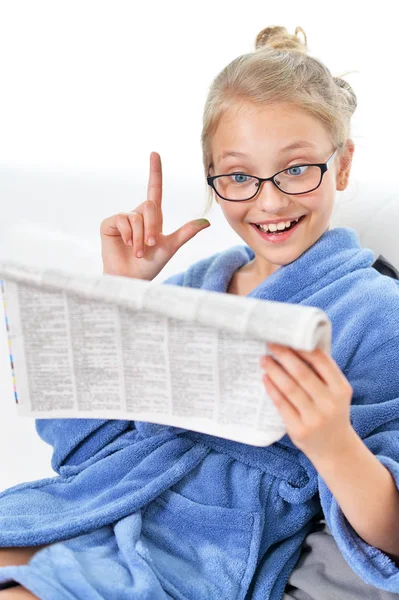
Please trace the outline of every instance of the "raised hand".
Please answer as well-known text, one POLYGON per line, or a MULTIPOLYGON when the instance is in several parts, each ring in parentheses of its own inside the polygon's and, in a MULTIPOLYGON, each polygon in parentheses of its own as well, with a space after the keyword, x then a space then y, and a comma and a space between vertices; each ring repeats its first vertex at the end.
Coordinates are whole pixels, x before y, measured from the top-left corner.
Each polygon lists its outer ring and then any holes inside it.
POLYGON ((127 276, 140 279, 151 280, 156 277, 181 246, 191 239, 201 230, 206 228, 211 224, 205 219, 194 220, 186 223, 169 235, 163 235, 162 230, 163 223, 162 206, 162 168, 160 155, 153 151, 150 155, 150 171, 147 195, 147 200, 143 202, 132 211, 127 213, 118 213, 103 220, 100 229, 102 251, 103 269, 104 274, 127 276))

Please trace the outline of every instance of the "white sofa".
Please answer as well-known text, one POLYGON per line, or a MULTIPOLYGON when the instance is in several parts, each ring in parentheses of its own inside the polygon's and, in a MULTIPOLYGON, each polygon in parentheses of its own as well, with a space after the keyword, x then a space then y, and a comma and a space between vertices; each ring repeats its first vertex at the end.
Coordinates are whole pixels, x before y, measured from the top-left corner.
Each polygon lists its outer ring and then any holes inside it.
MULTIPOLYGON (((79 172, 61 173, 0 166, 0 194, 2 211, 0 221, 0 246, 2 250, 22 259, 38 261, 42 264, 57 265, 75 269, 79 272, 102 273, 102 266, 100 251, 99 226, 102 219, 116 212, 131 210, 145 199, 148 173, 107 172, 79 172)), ((16 417, 4 326, 2 322, 0 329, 0 390, 1 394, 0 413, 0 490, 21 482, 54 475, 50 465, 51 449, 36 435, 33 419, 16 417)), ((347 190, 338 194, 331 226, 351 226, 357 231, 362 246, 371 248, 377 257, 381 254, 399 270, 399 238, 397 231, 399 220, 399 188, 383 187, 379 184, 352 181, 347 190)), ((183 270, 194 261, 242 241, 226 223, 219 207, 215 205, 207 216, 212 226, 199 233, 175 255, 156 279, 162 281, 172 274, 183 270)), ((164 173, 164 195, 163 199, 164 231, 169 233, 187 221, 201 216, 206 198, 206 186, 202 178, 190 180, 175 180, 164 173)))

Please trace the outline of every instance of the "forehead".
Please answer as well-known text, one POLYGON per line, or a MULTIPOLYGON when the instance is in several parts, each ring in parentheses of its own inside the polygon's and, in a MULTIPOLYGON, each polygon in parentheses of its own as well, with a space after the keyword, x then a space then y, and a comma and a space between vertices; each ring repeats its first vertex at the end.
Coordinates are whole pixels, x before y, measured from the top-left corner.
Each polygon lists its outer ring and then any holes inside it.
MULTIPOLYGON (((318 150, 320 145, 314 143, 307 140, 300 140, 298 139, 287 145, 280 148, 279 151, 281 154, 288 153, 295 150, 303 149, 318 150)), ((237 151, 226 150, 222 150, 217 156, 217 160, 222 160, 228 157, 243 158, 249 156, 245 153, 237 151)))
POLYGON ((222 116, 211 140, 212 153, 217 163, 234 149, 234 154, 239 155, 241 149, 243 154, 247 154, 272 151, 273 154, 294 151, 299 148, 320 149, 329 138, 327 131, 321 121, 298 107, 286 104, 270 105, 263 107, 259 107, 245 103, 228 109, 222 116))

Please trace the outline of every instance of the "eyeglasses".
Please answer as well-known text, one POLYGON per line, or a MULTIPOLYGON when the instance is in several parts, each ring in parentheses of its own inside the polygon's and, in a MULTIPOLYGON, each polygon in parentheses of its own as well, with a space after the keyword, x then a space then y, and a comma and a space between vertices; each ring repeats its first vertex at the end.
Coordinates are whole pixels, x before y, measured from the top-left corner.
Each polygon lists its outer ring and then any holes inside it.
POLYGON ((292 195, 304 194, 313 191, 319 187, 325 174, 337 153, 338 149, 337 147, 333 154, 326 163, 310 164, 302 164, 294 165, 277 173, 271 177, 267 178, 261 178, 243 173, 235 173, 212 176, 207 176, 208 185, 212 187, 220 198, 233 202, 249 200, 255 197, 261 188, 262 181, 272 181, 277 188, 284 193, 292 195))

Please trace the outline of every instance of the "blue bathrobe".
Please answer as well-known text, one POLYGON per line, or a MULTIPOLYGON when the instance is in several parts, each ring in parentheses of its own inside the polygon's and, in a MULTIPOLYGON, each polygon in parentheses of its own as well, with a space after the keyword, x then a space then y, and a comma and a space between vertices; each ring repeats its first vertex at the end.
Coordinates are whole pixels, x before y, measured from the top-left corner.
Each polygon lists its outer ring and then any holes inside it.
MULTIPOLYGON (((317 518, 324 517, 346 562, 365 582, 383 590, 399 593, 399 569, 388 555, 364 542, 349 524, 332 494, 307 457, 285 436, 268 447, 255 447, 174 427, 119 420, 79 419, 38 419, 35 428, 42 439, 53 446, 52 466, 57 476, 17 485, 0 493, 0 547, 51 544, 36 553, 27 565, 0 568, 0 583, 14 579, 43 600, 163 600, 171 597, 181 600, 280 600, 288 579, 300 555, 301 546, 317 518)), ((351 422, 354 430, 399 483, 399 283, 370 267, 376 258, 370 249, 361 249, 355 230, 343 226, 327 231, 295 261, 283 266, 250 292, 249 297, 315 306, 325 310, 332 323, 332 355, 353 387, 351 422)), ((225 292, 235 271, 255 257, 247 245, 238 245, 197 262, 185 271, 169 278, 164 283, 225 292)))

